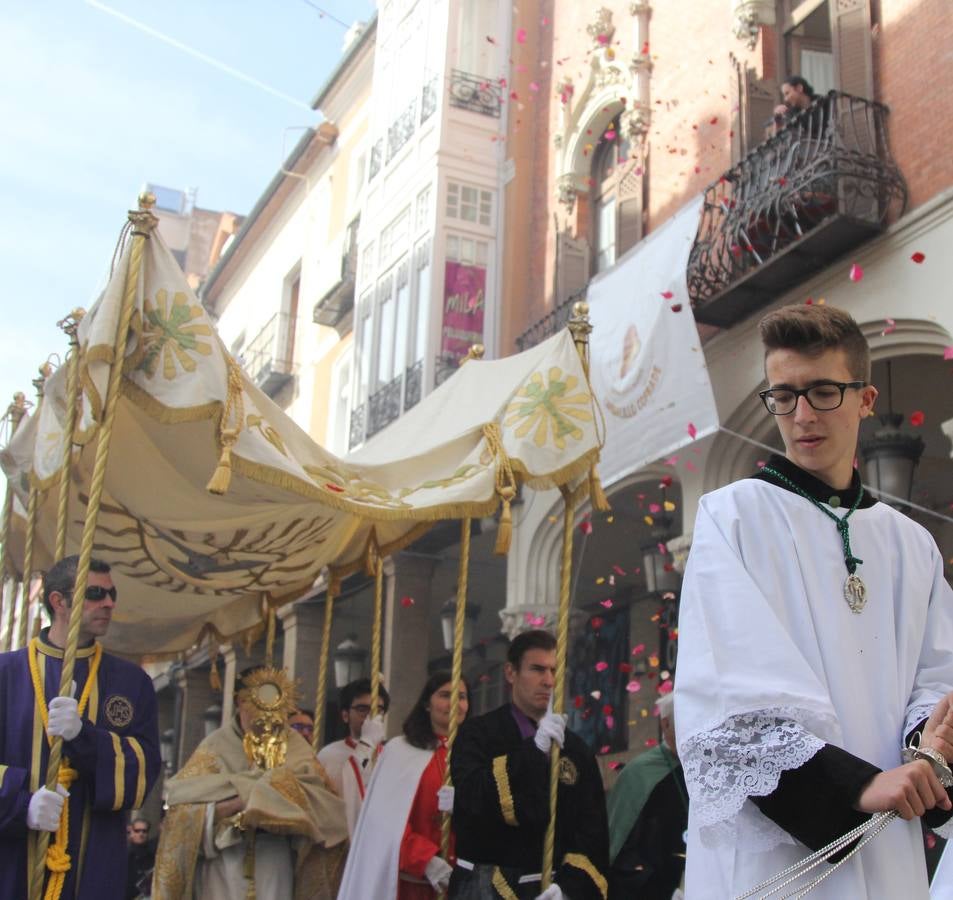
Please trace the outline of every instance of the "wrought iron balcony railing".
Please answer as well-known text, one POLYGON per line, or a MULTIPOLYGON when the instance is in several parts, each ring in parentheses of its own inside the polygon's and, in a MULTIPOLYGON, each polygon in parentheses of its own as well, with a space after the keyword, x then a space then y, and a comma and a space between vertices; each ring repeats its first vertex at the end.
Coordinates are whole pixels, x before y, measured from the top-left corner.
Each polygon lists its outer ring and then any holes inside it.
POLYGON ((551 311, 516 338, 516 342, 519 352, 529 349, 555 334, 568 323, 571 316, 573 303, 585 298, 585 289, 572 294, 558 302, 551 311))
POLYGON ((423 392, 423 360, 419 360, 403 373, 382 386, 369 397, 368 402, 353 409, 350 416, 348 449, 352 450, 381 431, 407 411, 420 402, 423 392))
POLYGON ((883 229, 906 206, 906 183, 889 154, 886 126, 887 108, 879 103, 833 91, 793 119, 773 137, 757 147, 706 190, 704 206, 688 266, 688 287, 697 321, 726 327, 783 293, 883 229))
POLYGON ((425 84, 422 90, 420 123, 423 125, 437 109, 438 96, 437 83, 437 77, 433 76, 429 82, 425 84))
POLYGON ((368 439, 379 432, 400 416, 403 384, 403 373, 382 386, 374 393, 370 395, 368 403, 368 416, 366 434, 368 439))
POLYGON ((501 114, 502 96, 502 91, 499 83, 483 77, 467 73, 454 69, 451 74, 450 91, 450 102, 452 106, 499 118, 501 114))
POLYGON ((368 173, 368 181, 372 180, 379 172, 383 163, 383 139, 379 138, 374 144, 371 149, 368 173))
POLYGON ((387 142, 387 162, 389 163, 410 139, 416 129, 416 99, 414 99, 388 129, 387 142))
MULTIPOLYGON (((353 309, 354 296, 358 259, 357 240, 360 220, 358 216, 348 227, 344 240, 340 276, 333 286, 316 302, 313 311, 313 319, 315 323, 337 328, 353 309)), ((342 334, 347 333, 343 325, 340 330, 342 334)))
POLYGON ((422 396, 423 378, 423 360, 420 360, 412 366, 406 369, 405 375, 404 398, 404 410, 406 411, 415 406, 420 400, 422 396))
POLYGON ((294 336, 292 324, 288 313, 276 313, 244 349, 241 354, 243 364, 246 372, 252 381, 267 394, 272 395, 294 377, 293 358, 293 344, 294 336))
POLYGON ((348 449, 351 450, 363 443, 365 436, 366 404, 363 404, 351 410, 349 425, 349 432, 348 449))

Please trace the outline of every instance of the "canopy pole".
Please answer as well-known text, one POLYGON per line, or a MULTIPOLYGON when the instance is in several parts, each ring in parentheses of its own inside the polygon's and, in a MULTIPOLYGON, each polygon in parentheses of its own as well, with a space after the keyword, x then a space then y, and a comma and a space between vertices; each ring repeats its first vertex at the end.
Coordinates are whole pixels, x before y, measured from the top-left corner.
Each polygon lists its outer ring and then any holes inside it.
POLYGON ((319 659, 315 705, 315 717, 312 741, 313 747, 316 752, 321 746, 324 726, 327 697, 328 666, 329 661, 334 602, 340 591, 340 580, 333 572, 329 574, 325 600, 323 635, 319 659))
POLYGON ((270 668, 274 667, 274 648, 276 637, 276 610, 269 595, 265 596, 267 622, 266 641, 266 666, 270 668))
POLYGON ((375 583, 371 654, 371 715, 376 716, 379 711, 379 696, 380 692, 383 603, 383 559, 375 542, 374 551, 375 560, 374 565, 375 583))
MULTIPOLYGON (((27 515, 27 525, 24 552, 24 569, 21 584, 21 597, 17 649, 27 646, 31 595, 34 544, 39 497, 39 490, 33 473, 31 473, 27 515)), ((44 385, 52 370, 50 363, 46 362, 39 367, 39 376, 33 382, 37 395, 36 416, 40 413, 44 400, 44 385)))
MULTIPOLYGON (((561 715, 564 711, 564 688, 567 652, 571 590, 574 514, 574 496, 571 487, 561 486, 564 501, 563 534, 560 580, 560 591, 557 624, 556 667, 553 694, 553 712, 561 715)), ((542 870, 542 889, 546 890, 550 885, 553 871, 560 749, 554 741, 551 747, 550 770, 550 795, 549 799, 550 815, 544 840, 542 870)))
MULTIPOLYGON (((8 548, 10 532, 12 525, 14 492, 8 478, 3 511, 2 531, 0 535, 0 598, 4 597, 7 578, 9 573, 12 581, 9 594, 6 595, 7 609, 6 627, 2 645, 2 652, 6 652, 15 648, 14 638, 16 602, 19 595, 19 580, 12 564, 8 548)), ((24 392, 16 392, 7 409, 5 417, 9 422, 9 442, 13 439, 20 424, 26 413, 26 400, 24 392)))
MULTIPOLYGON (((450 758, 458 727, 459 695, 462 678, 462 664, 468 581, 471 529, 471 519, 468 517, 461 520, 460 555, 457 586, 453 649, 451 673, 451 700, 450 717, 447 746, 447 763, 444 775, 444 785, 449 787, 452 783, 450 771, 450 758)), ((445 860, 449 861, 451 814, 446 812, 442 814, 441 831, 441 854, 445 860)))
MULTIPOLYGON (((145 245, 159 221, 151 211, 156 197, 148 191, 139 195, 139 209, 128 214, 132 229, 130 256, 114 343, 101 425, 99 431, 78 562, 58 696, 70 696, 77 646, 95 534, 105 478, 110 443, 118 405, 127 338, 139 288, 145 245)), ((40 900, 42 895, 50 832, 39 830, 29 893, 32 900, 40 900)), ((48 790, 55 790, 62 757, 62 737, 54 737, 51 742, 45 785, 48 790)))
POLYGON ((79 323, 85 314, 84 310, 76 309, 57 324, 68 335, 71 349, 68 361, 66 395, 66 422, 64 430, 63 457, 61 466, 57 515, 57 524, 54 559, 58 561, 66 556, 66 537, 68 518, 70 471, 72 460, 73 439, 77 414, 77 403, 79 391, 79 371, 80 349, 77 335, 79 323))

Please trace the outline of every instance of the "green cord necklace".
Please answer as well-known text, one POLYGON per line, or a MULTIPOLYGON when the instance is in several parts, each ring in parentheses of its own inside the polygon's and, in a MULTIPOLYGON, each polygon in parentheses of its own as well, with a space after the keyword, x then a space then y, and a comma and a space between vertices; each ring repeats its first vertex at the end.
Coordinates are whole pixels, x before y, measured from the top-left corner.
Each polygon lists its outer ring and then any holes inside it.
POLYGON ((856 614, 862 613, 867 599, 867 589, 862 579, 856 573, 857 565, 864 561, 854 556, 850 548, 849 527, 849 518, 856 510, 864 495, 863 485, 860 487, 856 500, 850 509, 843 517, 839 517, 785 476, 773 468, 765 466, 761 471, 773 476, 810 502, 834 521, 843 543, 845 563, 848 573, 843 589, 844 597, 851 611, 856 614))

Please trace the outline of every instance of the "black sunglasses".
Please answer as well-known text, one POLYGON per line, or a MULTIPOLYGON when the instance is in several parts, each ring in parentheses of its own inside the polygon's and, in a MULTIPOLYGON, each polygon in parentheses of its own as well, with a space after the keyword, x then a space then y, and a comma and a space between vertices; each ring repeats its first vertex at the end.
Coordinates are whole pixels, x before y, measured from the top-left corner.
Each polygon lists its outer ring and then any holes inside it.
MULTIPOLYGON (((85 593, 85 600, 92 602, 102 602, 107 596, 111 597, 113 602, 117 603, 118 593, 116 587, 105 588, 101 586, 87 586, 85 593)), ((73 591, 66 592, 66 596, 73 596, 73 591)))

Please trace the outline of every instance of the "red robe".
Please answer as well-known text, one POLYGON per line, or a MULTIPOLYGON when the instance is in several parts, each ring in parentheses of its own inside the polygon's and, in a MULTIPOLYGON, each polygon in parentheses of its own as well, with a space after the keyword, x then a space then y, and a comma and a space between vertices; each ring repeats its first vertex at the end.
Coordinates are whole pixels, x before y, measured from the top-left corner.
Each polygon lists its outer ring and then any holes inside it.
MULTIPOLYGON (((424 873, 427 865, 434 856, 440 854, 442 813, 437 808, 437 791, 443 785, 446 768, 446 738, 442 737, 430 761, 422 773, 406 825, 400 849, 399 864, 400 874, 426 881, 424 873)), ((434 900, 436 893, 428 883, 420 884, 405 880, 402 876, 398 881, 397 900, 434 900)), ((450 865, 454 863, 454 837, 451 832, 450 843, 450 865)))

